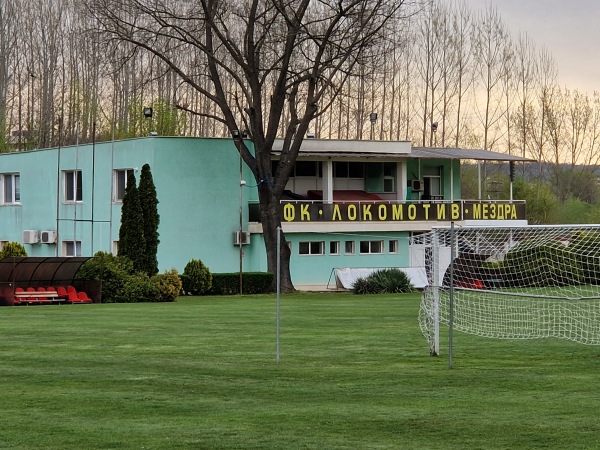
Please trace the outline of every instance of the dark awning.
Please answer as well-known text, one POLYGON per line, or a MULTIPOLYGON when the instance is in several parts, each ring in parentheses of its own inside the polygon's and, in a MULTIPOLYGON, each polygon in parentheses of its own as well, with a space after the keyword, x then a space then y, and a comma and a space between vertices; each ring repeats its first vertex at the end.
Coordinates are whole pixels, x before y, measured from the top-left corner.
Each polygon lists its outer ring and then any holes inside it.
POLYGON ((57 284, 72 283, 75 278, 76 274, 83 264, 88 261, 91 257, 8 257, 0 260, 0 282, 11 282, 28 285, 37 282, 43 282, 49 284, 57 284))

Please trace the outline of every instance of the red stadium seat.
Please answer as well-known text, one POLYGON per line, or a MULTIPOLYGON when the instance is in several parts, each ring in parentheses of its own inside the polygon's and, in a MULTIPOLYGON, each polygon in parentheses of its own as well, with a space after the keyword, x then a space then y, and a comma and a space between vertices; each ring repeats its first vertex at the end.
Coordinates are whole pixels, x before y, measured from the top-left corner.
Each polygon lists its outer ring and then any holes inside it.
POLYGON ((91 303, 92 301, 92 299, 88 297, 87 293, 83 291, 80 291, 78 294, 78 298, 81 302, 86 303, 91 303))

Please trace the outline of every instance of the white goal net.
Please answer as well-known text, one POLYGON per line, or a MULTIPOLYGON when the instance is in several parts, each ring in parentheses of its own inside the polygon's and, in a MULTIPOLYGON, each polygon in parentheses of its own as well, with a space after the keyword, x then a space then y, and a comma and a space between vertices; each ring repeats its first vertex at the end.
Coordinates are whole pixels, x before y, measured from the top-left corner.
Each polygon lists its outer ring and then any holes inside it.
POLYGON ((515 228, 478 228, 474 227, 436 228, 431 232, 413 237, 410 244, 424 249, 428 286, 423 292, 419 320, 422 331, 429 343, 431 354, 439 354, 439 324, 452 325, 454 330, 488 337, 506 339, 533 339, 554 337, 592 345, 600 345, 600 226, 529 226, 515 228))

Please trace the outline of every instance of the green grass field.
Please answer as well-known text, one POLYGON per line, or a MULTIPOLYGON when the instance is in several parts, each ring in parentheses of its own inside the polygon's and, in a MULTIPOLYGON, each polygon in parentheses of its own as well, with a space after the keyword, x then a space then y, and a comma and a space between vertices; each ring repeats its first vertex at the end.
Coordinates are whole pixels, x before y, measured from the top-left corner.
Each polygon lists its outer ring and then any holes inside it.
POLYGON ((440 357, 432 358, 417 323, 419 296, 364 296, 306 293, 281 297, 281 363, 275 361, 275 300, 274 296, 185 298, 171 304, 113 304, 0 308, 2 343, 0 370, 2 380, 0 449, 500 449, 600 449, 600 395, 597 391, 600 349, 556 340, 524 341, 496 341, 454 333, 454 369, 448 369, 446 334, 440 357))

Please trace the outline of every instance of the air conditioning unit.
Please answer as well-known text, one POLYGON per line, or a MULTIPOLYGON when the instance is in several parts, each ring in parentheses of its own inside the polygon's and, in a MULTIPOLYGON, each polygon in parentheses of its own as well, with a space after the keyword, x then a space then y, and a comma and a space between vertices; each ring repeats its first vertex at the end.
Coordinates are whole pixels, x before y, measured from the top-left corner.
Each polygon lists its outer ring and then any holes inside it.
POLYGON ((23 233, 23 239, 22 239, 24 244, 34 244, 39 242, 39 231, 37 230, 24 230, 23 233))
POLYGON ((422 180, 420 180, 414 179, 416 180, 411 180, 411 185, 412 191, 417 192, 422 191, 423 189, 423 185, 422 180))
POLYGON ((41 243, 50 244, 56 243, 57 235, 56 231, 52 230, 46 230, 40 232, 40 239, 41 243))
POLYGON ((234 245, 245 245, 250 244, 250 233, 246 231, 236 231, 238 232, 234 232, 234 245))

